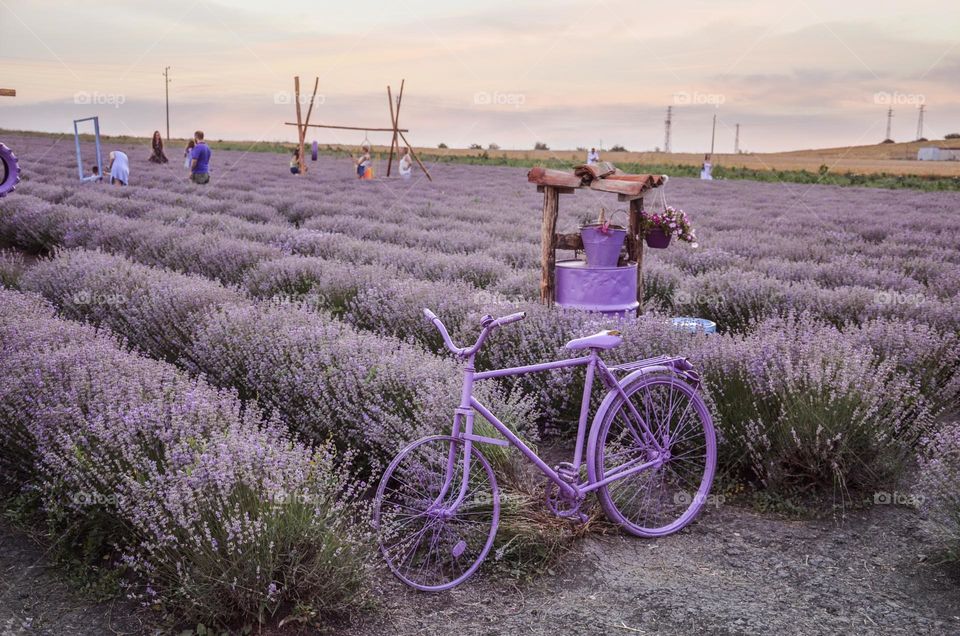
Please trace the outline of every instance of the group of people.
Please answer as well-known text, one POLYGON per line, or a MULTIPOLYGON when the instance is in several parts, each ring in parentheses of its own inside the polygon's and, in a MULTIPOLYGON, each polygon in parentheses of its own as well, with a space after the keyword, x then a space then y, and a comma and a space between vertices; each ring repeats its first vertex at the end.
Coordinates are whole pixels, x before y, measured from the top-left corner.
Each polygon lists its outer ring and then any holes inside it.
MULTIPOLYGON (((210 160, 213 153, 204 140, 204 131, 197 130, 184 149, 184 168, 190 170, 190 180, 194 183, 202 185, 209 183, 210 179, 210 160)), ((109 160, 106 170, 111 185, 118 186, 125 186, 129 184, 130 170, 130 163, 128 155, 122 151, 117 150, 109 152, 109 160)), ((159 131, 155 131, 152 140, 152 153, 148 160, 153 163, 164 164, 170 162, 164 151, 164 143, 159 131)), ((93 166, 92 172, 97 181, 102 181, 104 177, 99 174, 99 166, 93 166)))
MULTIPOLYGON (((712 180, 712 158, 709 153, 704 156, 704 160, 700 172, 700 179, 705 180, 712 180)), ((587 155, 586 163, 589 165, 595 164, 600 162, 600 156, 596 148, 591 148, 587 155)))
MULTIPOLYGON (((358 157, 354 157, 355 168, 358 179, 371 179, 373 176, 372 170, 373 164, 371 154, 371 147, 368 143, 361 144, 361 151, 358 157)), ((405 146, 401 157, 398 164, 400 177, 404 179, 411 179, 413 162, 412 155, 412 151, 409 146, 405 146)), ((300 147, 295 147, 292 152, 292 157, 289 165, 291 174, 297 175, 301 173, 300 164, 300 147)))

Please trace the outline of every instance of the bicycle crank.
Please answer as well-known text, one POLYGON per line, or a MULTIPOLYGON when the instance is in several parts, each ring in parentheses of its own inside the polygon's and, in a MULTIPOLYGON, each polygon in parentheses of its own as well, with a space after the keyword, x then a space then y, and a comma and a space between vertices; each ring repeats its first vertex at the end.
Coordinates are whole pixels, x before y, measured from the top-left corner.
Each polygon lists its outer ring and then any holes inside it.
POLYGON ((588 516, 579 512, 582 504, 584 500, 583 497, 571 497, 560 491, 559 486, 553 482, 548 482, 545 489, 546 503, 549 510, 558 517, 563 518, 571 518, 576 517, 582 522, 587 521, 588 516))

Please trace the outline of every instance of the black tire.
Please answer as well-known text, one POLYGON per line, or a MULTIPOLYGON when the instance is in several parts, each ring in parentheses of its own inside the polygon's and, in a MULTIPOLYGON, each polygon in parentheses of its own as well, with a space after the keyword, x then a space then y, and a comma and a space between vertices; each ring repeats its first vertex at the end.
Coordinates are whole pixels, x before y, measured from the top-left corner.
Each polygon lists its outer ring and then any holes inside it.
POLYGON ((10 148, 0 142, 0 180, 0 198, 14 191, 17 185, 20 181, 20 171, 17 158, 10 148))

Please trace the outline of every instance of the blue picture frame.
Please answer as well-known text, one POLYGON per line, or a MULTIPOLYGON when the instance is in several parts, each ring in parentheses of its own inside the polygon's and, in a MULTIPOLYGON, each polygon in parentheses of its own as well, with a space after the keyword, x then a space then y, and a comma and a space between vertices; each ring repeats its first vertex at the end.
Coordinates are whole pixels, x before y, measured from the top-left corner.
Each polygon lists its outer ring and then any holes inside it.
POLYGON ((98 116, 73 120, 74 126, 78 176, 81 183, 98 180, 103 178, 103 172, 99 120, 98 116), (88 121, 93 121, 95 137, 96 157, 96 161, 99 175, 92 175, 85 176, 84 172, 79 135, 79 124, 88 121))

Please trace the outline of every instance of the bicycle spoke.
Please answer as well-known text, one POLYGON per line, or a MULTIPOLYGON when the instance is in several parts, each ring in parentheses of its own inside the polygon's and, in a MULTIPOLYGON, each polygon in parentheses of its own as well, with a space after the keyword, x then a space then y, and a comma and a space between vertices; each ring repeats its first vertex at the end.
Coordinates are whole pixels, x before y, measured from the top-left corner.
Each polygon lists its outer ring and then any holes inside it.
POLYGON ((381 550, 394 573, 407 583, 422 589, 445 589, 458 583, 473 573, 490 548, 496 528, 495 520, 499 507, 493 475, 489 466, 474 448, 469 456, 469 481, 463 489, 465 445, 449 438, 428 438, 409 447, 394 461, 383 479, 377 495, 378 527, 381 550), (453 452, 454 468, 450 473, 451 448, 453 452))
POLYGON ((712 481, 712 467, 708 472, 708 460, 715 451, 712 428, 708 439, 709 414, 693 388, 668 376, 641 378, 635 385, 626 388, 629 400, 643 416, 654 440, 648 440, 646 434, 639 441, 632 430, 634 417, 628 405, 624 402, 608 418, 601 435, 599 479, 626 470, 640 462, 657 461, 661 450, 670 452, 661 461, 650 468, 620 477, 597 491, 606 511, 629 529, 639 534, 651 533, 660 534, 672 532, 686 524, 699 509, 702 486, 712 481))

